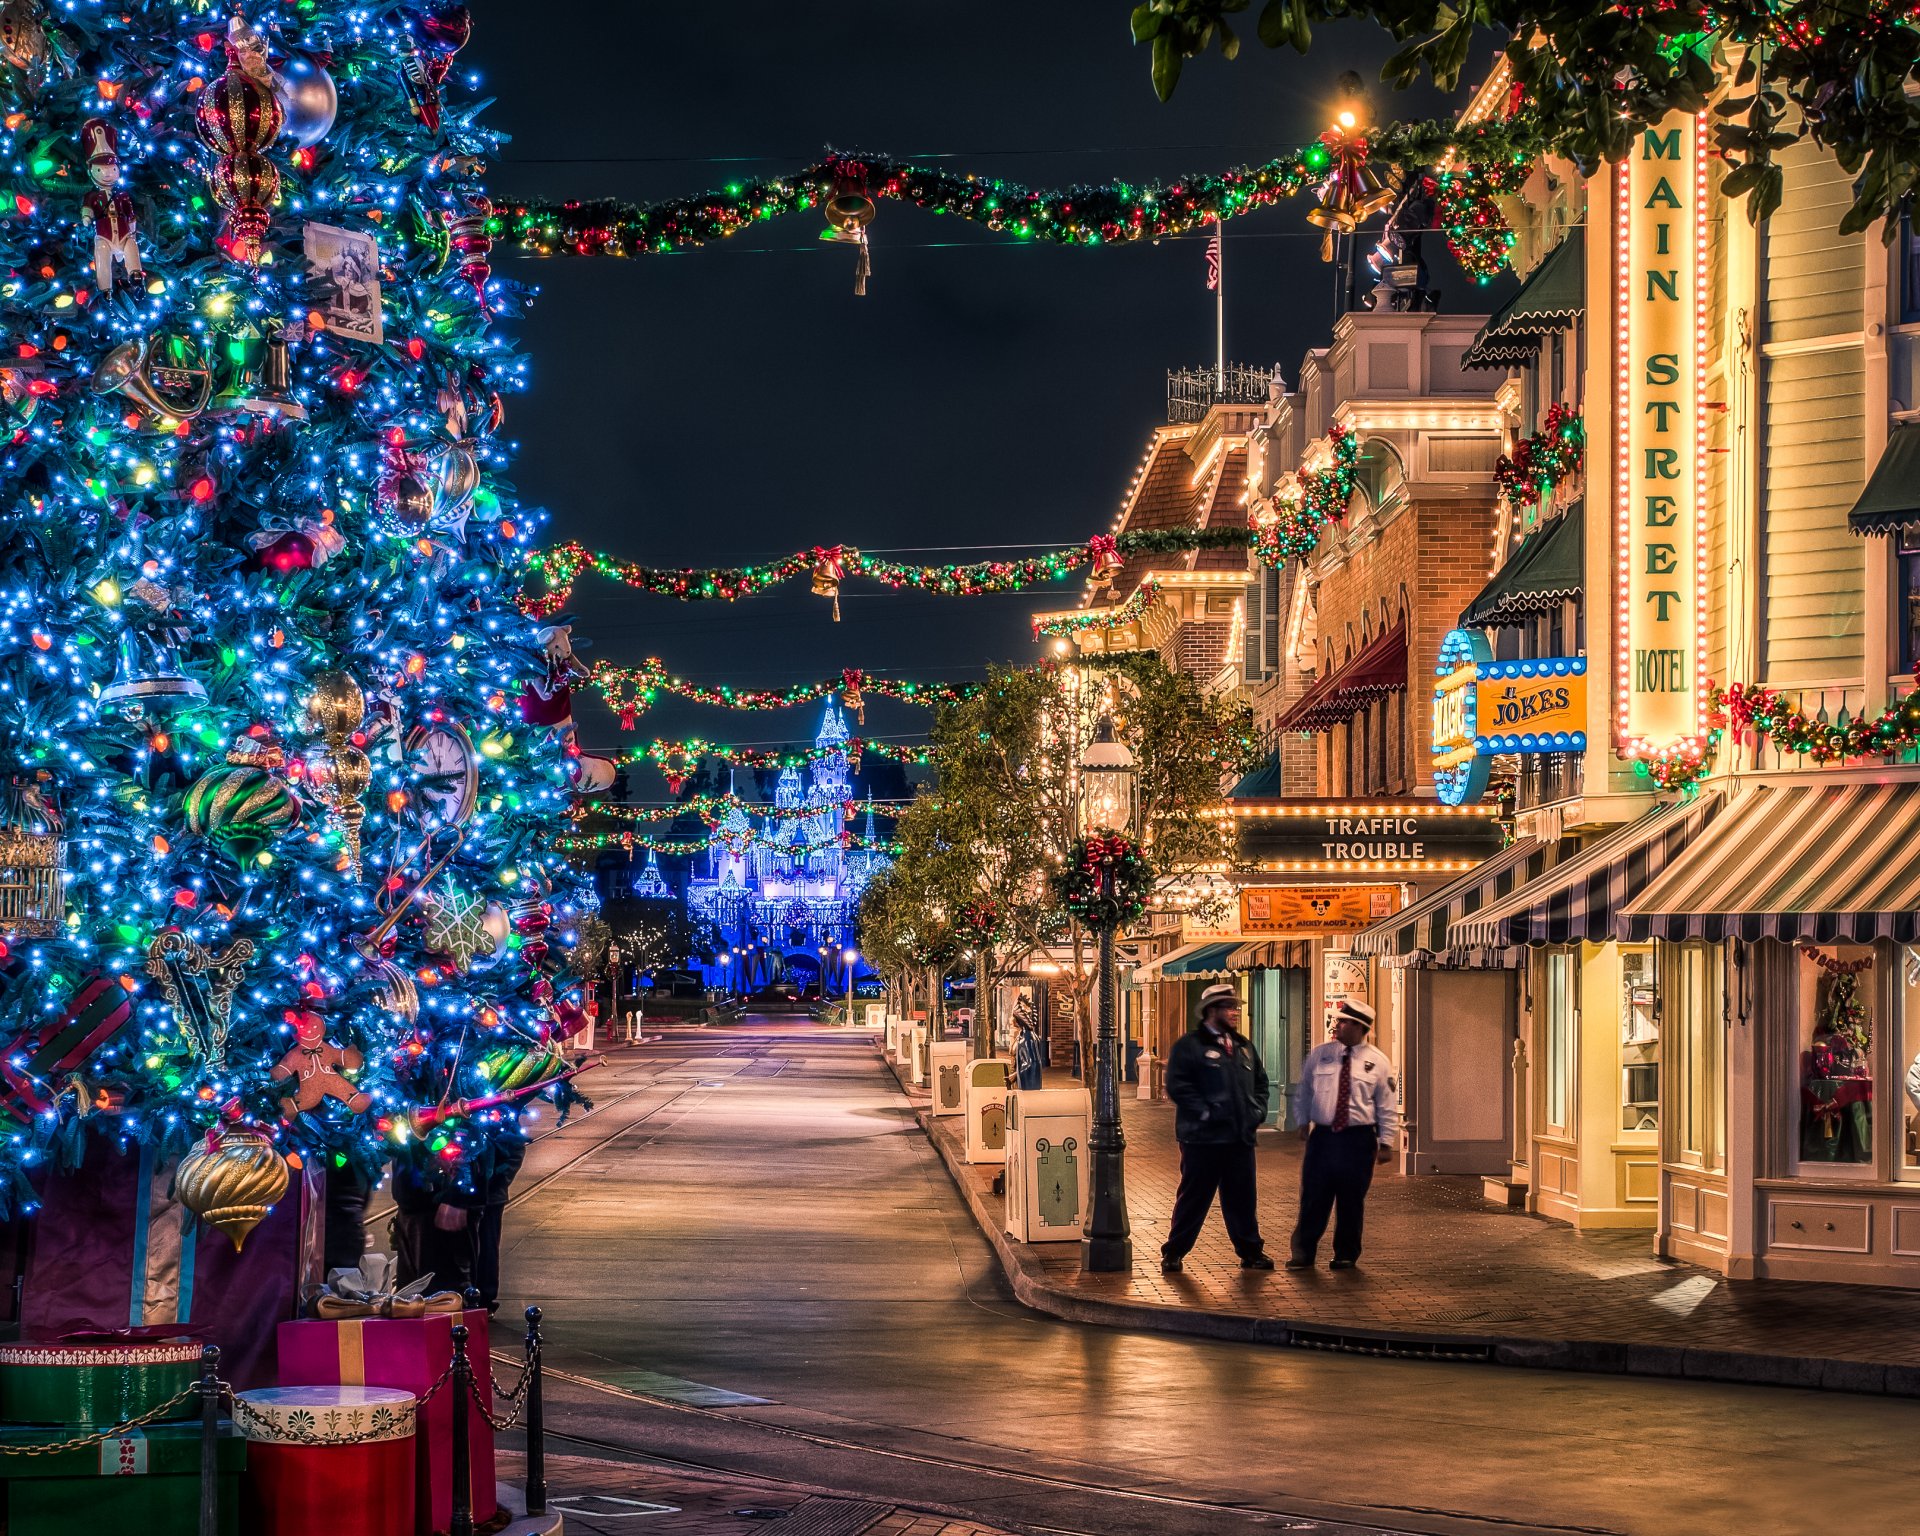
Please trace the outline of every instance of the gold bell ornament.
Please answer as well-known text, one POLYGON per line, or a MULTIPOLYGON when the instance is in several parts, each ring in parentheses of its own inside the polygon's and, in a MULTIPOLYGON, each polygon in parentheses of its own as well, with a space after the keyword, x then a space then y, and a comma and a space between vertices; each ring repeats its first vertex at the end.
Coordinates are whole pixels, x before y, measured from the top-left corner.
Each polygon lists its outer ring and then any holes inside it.
POLYGON ((1352 233, 1360 221, 1392 202, 1392 190, 1382 170, 1368 159, 1369 145, 1365 135, 1349 126, 1336 125, 1319 137, 1329 161, 1328 175, 1318 190, 1319 204, 1307 212, 1307 218, 1327 231, 1321 246, 1322 260, 1333 260, 1333 235, 1352 233))
POLYGON ((821 240, 857 246, 854 288, 855 296, 864 296, 871 271, 870 247, 867 230, 877 211, 877 205, 867 189, 866 167, 858 162, 848 161, 841 164, 833 192, 824 202, 822 210, 829 227, 821 233, 821 240))
POLYGON ((190 1211, 228 1236, 239 1252, 247 1236, 266 1216, 271 1206, 285 1195, 290 1181, 289 1167, 262 1131, 249 1125, 210 1130, 204 1144, 187 1154, 178 1165, 175 1181, 176 1196, 190 1211))
POLYGON ((845 578, 845 550, 838 545, 828 549, 816 549, 811 581, 812 595, 831 599, 834 622, 840 622, 841 616, 839 600, 840 584, 845 578))

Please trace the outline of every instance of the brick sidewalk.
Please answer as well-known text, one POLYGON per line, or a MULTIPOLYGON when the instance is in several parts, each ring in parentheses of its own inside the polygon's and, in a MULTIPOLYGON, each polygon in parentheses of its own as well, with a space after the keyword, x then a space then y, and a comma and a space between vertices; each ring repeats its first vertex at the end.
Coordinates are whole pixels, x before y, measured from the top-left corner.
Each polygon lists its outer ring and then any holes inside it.
MULTIPOLYGON (((639 1529, 668 1536, 735 1536, 761 1528, 803 1528, 829 1536, 1008 1536, 1003 1532, 967 1521, 890 1505, 816 1494, 784 1484, 769 1484, 728 1474, 679 1471, 655 1464, 549 1454, 546 1458, 550 1510, 563 1515, 565 1531, 593 1536, 618 1536, 639 1529)), ((501 1481, 517 1485, 525 1473, 522 1456, 502 1451, 499 1460, 501 1481)))
MULTIPOLYGON (((1215 1208, 1181 1275, 1162 1276, 1158 1261, 1178 1178, 1171 1105, 1125 1097, 1126 1184, 1136 1257, 1131 1274, 1083 1274, 1077 1244, 1016 1245, 997 1231, 1003 1201, 990 1189, 998 1168, 965 1165, 958 1117, 927 1121, 935 1142, 1027 1304, 1078 1319, 1279 1342, 1313 1343, 1309 1335, 1359 1331, 1418 1348, 1448 1344, 1507 1363, 1754 1381, 1920 1396, 1920 1291, 1780 1281, 1729 1281, 1714 1272, 1657 1258, 1650 1232, 1587 1232, 1489 1204, 1474 1179, 1379 1173, 1368 1200, 1365 1252, 1358 1270, 1332 1274, 1325 1239, 1314 1271, 1242 1272, 1215 1208)), ((1260 1222, 1269 1252, 1283 1261, 1296 1210, 1300 1145, 1296 1138, 1263 1131, 1259 1146, 1260 1222)), ((917 1109, 926 1110, 926 1094, 907 1090, 917 1109)))

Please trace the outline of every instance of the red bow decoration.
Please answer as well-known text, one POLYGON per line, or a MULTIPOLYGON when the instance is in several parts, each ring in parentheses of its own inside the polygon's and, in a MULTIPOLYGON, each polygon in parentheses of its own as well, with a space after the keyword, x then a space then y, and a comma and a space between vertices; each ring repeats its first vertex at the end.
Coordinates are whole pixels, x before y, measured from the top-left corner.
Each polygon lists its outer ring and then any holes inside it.
POLYGON ((1089 539, 1087 548, 1091 561, 1091 584, 1099 589, 1109 586, 1122 567, 1123 562, 1117 550, 1116 538, 1109 534, 1096 534, 1089 539))

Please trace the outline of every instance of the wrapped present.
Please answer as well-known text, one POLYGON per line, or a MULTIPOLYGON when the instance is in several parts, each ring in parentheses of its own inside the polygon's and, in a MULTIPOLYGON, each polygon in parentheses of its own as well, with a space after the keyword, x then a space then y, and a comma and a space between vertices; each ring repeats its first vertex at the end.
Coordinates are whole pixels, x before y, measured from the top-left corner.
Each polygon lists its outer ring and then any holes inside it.
POLYGON ((404 1285, 397 1284, 397 1258, 389 1253, 364 1254, 358 1267, 331 1269, 324 1284, 311 1288, 303 1298, 303 1313, 324 1320, 376 1317, 385 1318, 417 1318, 432 1313, 455 1313, 464 1310, 461 1295, 452 1291, 430 1292, 432 1274, 424 1275, 404 1285))
POLYGON ((29 1224, 30 1248, 24 1276, 21 1337, 33 1340, 184 1324, 200 1341, 221 1347, 220 1376, 240 1388, 275 1384, 273 1326, 296 1315, 299 1296, 321 1273, 324 1207, 318 1171, 305 1167, 239 1252, 223 1234, 200 1222, 173 1196, 174 1160, 158 1158, 150 1145, 123 1153, 106 1140, 93 1139, 79 1168, 37 1178, 42 1208, 29 1224))
POLYGON ((415 1428, 415 1532, 419 1536, 448 1531, 452 1504, 452 1425, 455 1410, 468 1413, 471 1509, 477 1526, 496 1509, 493 1434, 487 1415, 493 1410, 487 1312, 476 1310, 430 1313, 419 1317, 318 1319, 281 1323, 278 1332, 279 1375, 285 1384, 359 1385, 400 1389, 420 1399, 415 1428), (452 1328, 457 1321, 465 1323, 478 1401, 457 1402, 451 1378, 441 1385, 452 1360, 452 1328))
MULTIPOLYGON (((71 1428, 0 1428, 0 1468, 4 1468, 5 1528, 9 1536, 69 1536, 77 1529, 102 1532, 138 1532, 140 1536, 199 1536, 201 1433, 199 1424, 157 1424, 94 1444, 48 1451, 73 1435, 71 1428)), ((231 1424, 220 1424, 215 1442, 220 1536, 238 1536, 244 1529, 240 1516, 240 1480, 248 1449, 231 1424)))
MULTIPOLYGON (((202 1346, 194 1340, 130 1338, 22 1342, 0 1346, 0 1420, 10 1424, 111 1427, 132 1421, 175 1398, 198 1382, 202 1346)), ((196 1395, 164 1414, 167 1420, 197 1419, 201 1408, 196 1395)))
POLYGON ((405 1390, 349 1385, 262 1388, 238 1394, 234 1421, 250 1444, 242 1493, 245 1530, 252 1536, 412 1536, 415 1519, 415 1398, 405 1390))

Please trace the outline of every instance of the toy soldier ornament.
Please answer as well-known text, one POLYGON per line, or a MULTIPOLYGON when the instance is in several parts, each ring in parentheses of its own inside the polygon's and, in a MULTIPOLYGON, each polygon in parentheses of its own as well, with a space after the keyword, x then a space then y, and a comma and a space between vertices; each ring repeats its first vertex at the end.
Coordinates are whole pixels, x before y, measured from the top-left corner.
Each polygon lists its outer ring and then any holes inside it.
POLYGON ((144 273, 137 242, 138 228, 132 197, 119 186, 121 170, 117 152, 117 136, 112 124, 97 116, 83 123, 81 138, 93 187, 83 198, 83 208, 93 222, 96 287, 102 294, 112 294, 116 284, 116 263, 123 269, 126 282, 134 287, 143 285, 144 273))

